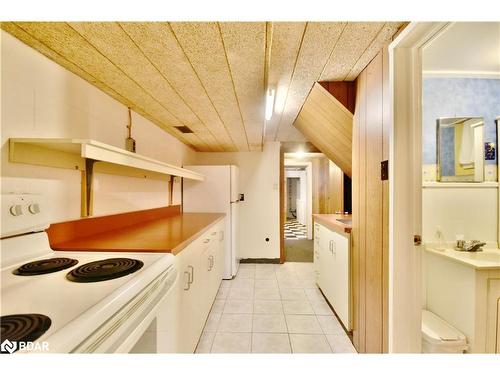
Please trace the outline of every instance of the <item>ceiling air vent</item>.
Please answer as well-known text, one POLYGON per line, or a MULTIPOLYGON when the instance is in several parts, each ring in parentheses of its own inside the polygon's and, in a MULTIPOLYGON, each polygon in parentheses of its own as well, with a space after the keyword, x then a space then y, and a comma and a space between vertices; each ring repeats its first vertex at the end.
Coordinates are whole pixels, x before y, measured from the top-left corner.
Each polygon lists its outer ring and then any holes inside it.
POLYGON ((175 128, 181 132, 182 133, 193 133, 193 132, 189 127, 185 126, 176 126, 175 128))

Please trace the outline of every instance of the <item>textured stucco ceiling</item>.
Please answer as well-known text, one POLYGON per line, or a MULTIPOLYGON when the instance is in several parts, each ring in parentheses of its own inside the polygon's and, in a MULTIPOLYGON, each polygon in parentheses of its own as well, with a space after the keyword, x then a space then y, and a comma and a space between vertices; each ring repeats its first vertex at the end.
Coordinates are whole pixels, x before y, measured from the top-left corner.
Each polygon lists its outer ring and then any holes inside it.
POLYGON ((400 22, 165 22, 3 22, 2 28, 53 60, 96 86, 150 120, 185 143, 200 151, 246 151, 261 150, 263 141, 274 140, 299 143, 305 139, 292 125, 315 81, 353 80, 401 26, 400 22), (264 116, 266 87, 276 89, 275 110, 272 119, 266 123, 264 116), (184 135, 176 127, 188 126, 194 133, 184 135))

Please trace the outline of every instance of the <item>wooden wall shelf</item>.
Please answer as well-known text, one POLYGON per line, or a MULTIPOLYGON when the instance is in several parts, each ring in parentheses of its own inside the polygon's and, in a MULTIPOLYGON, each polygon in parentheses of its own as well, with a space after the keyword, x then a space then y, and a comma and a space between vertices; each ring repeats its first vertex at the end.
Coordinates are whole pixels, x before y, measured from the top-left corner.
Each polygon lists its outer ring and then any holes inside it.
POLYGON ((169 182, 169 200, 172 201, 172 176, 203 181, 205 176, 196 172, 169 164, 90 139, 38 138, 9 138, 9 158, 11 162, 77 170, 81 171, 82 175, 81 210, 81 217, 93 216, 93 177, 95 173, 101 173, 143 178, 162 180, 169 182))
POLYGON ((89 139, 30 138, 10 138, 9 158, 11 162, 39 165, 85 171, 86 167, 86 160, 94 160, 93 172, 158 179, 169 179, 169 176, 175 176, 202 181, 204 176, 196 172, 162 162, 93 140, 89 139))

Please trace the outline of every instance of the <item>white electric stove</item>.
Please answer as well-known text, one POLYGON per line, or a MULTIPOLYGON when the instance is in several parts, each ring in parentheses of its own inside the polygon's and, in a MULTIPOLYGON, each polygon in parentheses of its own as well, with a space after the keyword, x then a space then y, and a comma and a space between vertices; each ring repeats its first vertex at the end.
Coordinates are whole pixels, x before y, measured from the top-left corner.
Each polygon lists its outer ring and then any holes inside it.
POLYGON ((45 231, 47 214, 41 197, 36 195, 11 195, 2 195, 2 233, 0 258, 1 272, 0 307, 2 330, 0 343, 3 352, 55 352, 59 353, 82 352, 129 352, 152 325, 160 312, 162 305, 168 297, 177 278, 173 254, 110 252, 55 252, 50 249, 48 238, 45 231))

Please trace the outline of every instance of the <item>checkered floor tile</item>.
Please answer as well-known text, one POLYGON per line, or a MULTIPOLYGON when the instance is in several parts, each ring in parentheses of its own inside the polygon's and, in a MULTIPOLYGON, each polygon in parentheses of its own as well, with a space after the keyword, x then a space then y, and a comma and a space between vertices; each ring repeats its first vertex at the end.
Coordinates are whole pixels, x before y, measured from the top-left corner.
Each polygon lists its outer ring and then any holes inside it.
POLYGON ((288 220, 285 224, 284 233, 285 231, 285 239, 307 239, 307 231, 306 226, 301 224, 296 220, 288 220))

